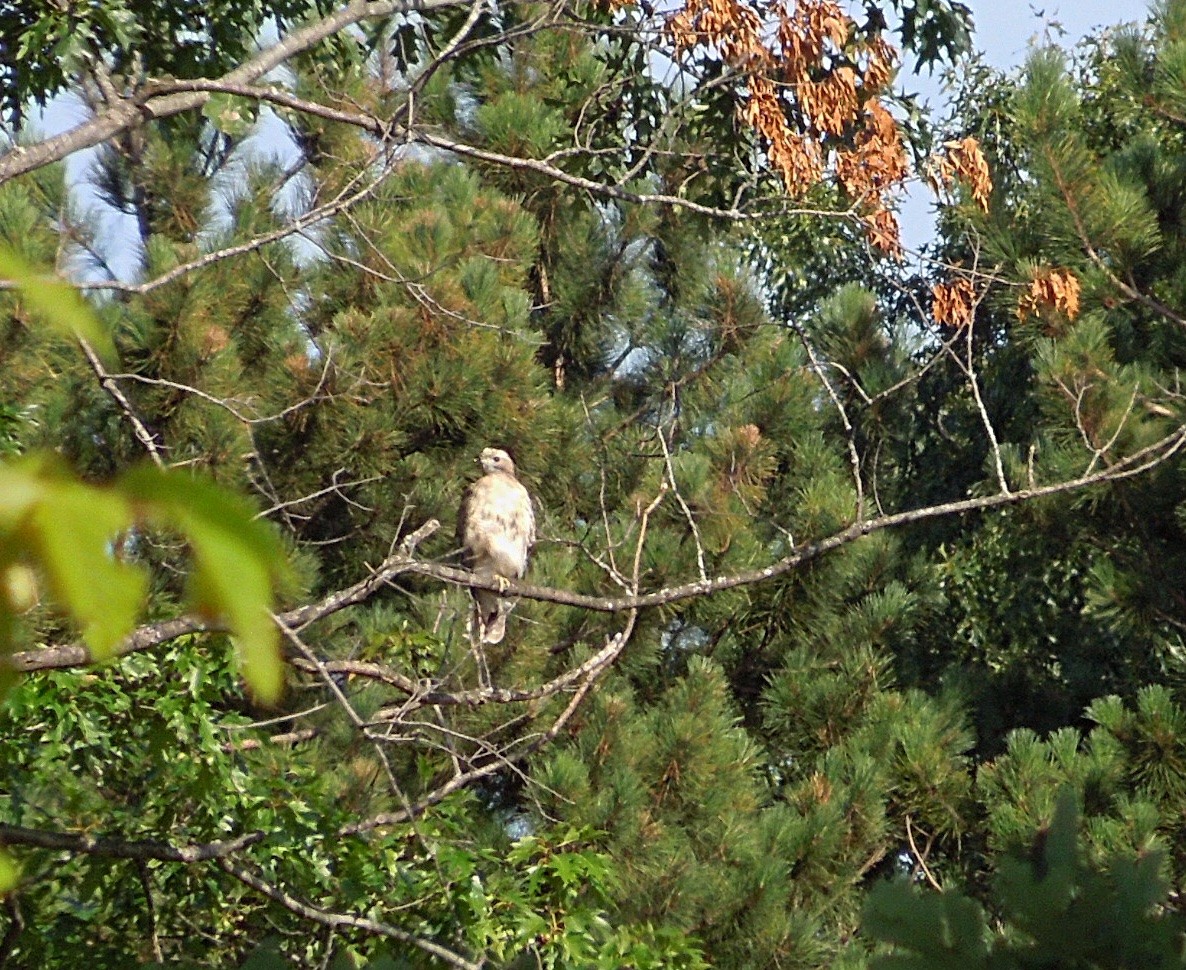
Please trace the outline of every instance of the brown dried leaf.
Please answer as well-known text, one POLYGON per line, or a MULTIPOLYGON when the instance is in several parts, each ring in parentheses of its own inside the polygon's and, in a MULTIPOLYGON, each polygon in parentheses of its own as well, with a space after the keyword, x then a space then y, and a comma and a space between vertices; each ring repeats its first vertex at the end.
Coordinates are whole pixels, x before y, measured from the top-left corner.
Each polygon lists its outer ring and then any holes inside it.
POLYGON ((947 150, 946 155, 938 160, 938 178, 941 186, 948 187, 958 180, 968 185, 974 200, 983 212, 987 212, 993 185, 989 169, 977 139, 970 136, 958 141, 951 141, 943 144, 947 150))
POLYGON ((975 292, 971 280, 965 277, 957 277, 950 282, 937 284, 932 288, 933 302, 932 315, 939 324, 961 329, 971 325, 974 313, 975 292))
POLYGON ((1081 285, 1076 276, 1066 269, 1044 268, 1035 272, 1031 280, 1029 288, 1019 301, 1017 311, 1018 317, 1023 320, 1032 314, 1038 313, 1045 309, 1054 311, 1063 315, 1069 320, 1074 320, 1080 310, 1080 299, 1081 285))
POLYGON ((788 194, 802 195, 832 169, 868 227, 870 241, 885 253, 901 254, 897 226, 888 195, 903 183, 909 171, 897 124, 878 98, 893 74, 896 51, 880 36, 864 36, 835 0, 781 0, 759 10, 744 0, 684 0, 684 6, 668 19, 667 28, 677 51, 703 45, 717 50, 729 66, 747 76, 747 96, 739 111, 741 120, 756 131, 765 142, 770 163, 781 176, 788 194), (765 27, 771 18, 777 18, 777 29, 772 37, 765 27))

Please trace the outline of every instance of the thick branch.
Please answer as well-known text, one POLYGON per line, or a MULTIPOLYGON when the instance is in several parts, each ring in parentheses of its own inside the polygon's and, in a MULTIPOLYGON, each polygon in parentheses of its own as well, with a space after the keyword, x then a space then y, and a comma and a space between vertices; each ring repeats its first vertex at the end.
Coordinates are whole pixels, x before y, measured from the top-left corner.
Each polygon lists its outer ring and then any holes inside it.
MULTIPOLYGON (((217 92, 256 100, 311 116, 356 127, 379 139, 401 144, 415 143, 501 167, 532 172, 603 198, 636 204, 665 205, 689 210, 705 216, 732 221, 754 220, 774 213, 751 213, 737 207, 723 208, 704 205, 678 195, 637 192, 570 173, 546 160, 508 155, 414 128, 405 129, 369 113, 344 110, 299 97, 273 85, 263 87, 230 79, 229 75, 221 79, 199 79, 153 83, 140 96, 145 105, 154 105, 167 99, 200 98, 204 101, 217 92)), ((791 208, 783 205, 777 210, 779 215, 809 215, 845 219, 856 218, 855 208, 840 210, 791 208)), ((90 283, 86 289, 115 288, 131 292, 142 292, 143 286, 90 283)), ((0 183, 2 179, 7 156, 0 160, 0 183)), ((170 278, 174 278, 185 270, 178 268, 171 271, 170 278)), ((440 6, 457 0, 438 0, 440 6)), ((257 248, 253 242, 244 248, 257 248)))
MULTIPOLYGON (((0 184, 65 157, 79 150, 97 145, 153 120, 170 116, 202 106, 209 100, 210 94, 204 91, 181 92, 155 96, 148 90, 135 98, 119 100, 94 118, 64 133, 29 146, 18 146, 0 158, 0 184)), ((222 80, 229 85, 247 84, 263 76, 293 56, 310 48, 347 27, 365 20, 405 13, 463 5, 464 0, 353 0, 340 10, 291 33, 225 75, 222 80)))

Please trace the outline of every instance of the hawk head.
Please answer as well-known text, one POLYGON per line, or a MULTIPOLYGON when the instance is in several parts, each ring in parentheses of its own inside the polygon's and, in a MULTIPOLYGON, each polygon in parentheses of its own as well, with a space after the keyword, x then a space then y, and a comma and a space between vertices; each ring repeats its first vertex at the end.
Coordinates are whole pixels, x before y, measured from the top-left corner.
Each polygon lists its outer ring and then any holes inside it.
POLYGON ((503 472, 515 476, 515 464, 509 455, 505 450, 494 448, 484 448, 477 460, 480 464, 484 473, 489 474, 497 472, 503 472))

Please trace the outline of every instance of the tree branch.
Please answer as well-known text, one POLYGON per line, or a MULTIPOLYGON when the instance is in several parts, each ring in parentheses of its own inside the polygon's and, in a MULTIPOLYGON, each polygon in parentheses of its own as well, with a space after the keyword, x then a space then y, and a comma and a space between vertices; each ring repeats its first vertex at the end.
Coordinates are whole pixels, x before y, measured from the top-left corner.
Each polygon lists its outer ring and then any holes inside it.
MULTIPOLYGON (((0 183, 64 158, 76 151, 97 145, 153 120, 171 116, 203 105, 211 98, 208 91, 180 92, 154 96, 150 90, 131 98, 124 98, 90 120, 64 133, 29 146, 17 146, 0 158, 0 183)), ((360 22, 399 13, 430 10, 463 5, 465 0, 352 0, 340 10, 293 32, 222 77, 227 85, 247 84, 263 76, 293 56, 310 48, 347 27, 360 22)))
POLYGON ((296 915, 325 926, 337 929, 356 929, 413 945, 452 966, 468 970, 480 970, 482 964, 471 962, 458 954, 438 944, 384 923, 361 917, 327 911, 300 900, 228 859, 220 858, 215 863, 226 873, 296 915))
POLYGON ((227 857, 261 841, 268 835, 262 831, 251 832, 232 839, 180 845, 155 840, 135 841, 29 828, 0 824, 0 844, 10 846, 19 845, 91 855, 144 861, 155 860, 188 863, 202 862, 227 857))
MULTIPOLYGON (((461 586, 490 590, 508 595, 611 614, 662 606, 701 596, 763 582, 782 575, 862 537, 874 533, 947 516, 986 511, 1130 478, 1156 466, 1186 446, 1186 424, 1155 442, 1104 469, 1069 480, 955 501, 859 520, 826 538, 796 546, 790 554, 761 568, 666 587, 650 592, 607 597, 511 581, 499 582, 483 579, 464 569, 440 563, 413 559, 414 546, 441 526, 434 518, 404 539, 400 550, 362 581, 306 606, 298 607, 279 615, 280 622, 295 630, 364 601, 395 578, 405 574, 420 575, 461 586)), ((225 632, 226 625, 192 615, 139 628, 114 650, 115 657, 147 649, 191 632, 225 632)), ((8 665, 19 672, 76 667, 93 661, 86 645, 78 643, 20 652, 8 657, 8 665)), ((414 691, 418 687, 412 679, 393 674, 391 682, 402 690, 414 691)))

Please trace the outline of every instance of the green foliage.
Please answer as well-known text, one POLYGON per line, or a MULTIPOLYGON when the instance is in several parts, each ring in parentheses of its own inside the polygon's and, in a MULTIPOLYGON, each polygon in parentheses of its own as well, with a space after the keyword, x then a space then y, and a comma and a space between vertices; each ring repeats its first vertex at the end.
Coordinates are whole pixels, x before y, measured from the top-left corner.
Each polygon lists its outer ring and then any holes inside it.
MULTIPOLYGON (((47 325, 61 334, 76 337, 93 345, 104 358, 112 359, 114 352, 109 335, 100 325, 91 309, 87 306, 76 290, 63 280, 38 276, 16 252, 0 248, 0 273, 18 287, 21 295, 37 313, 34 319, 47 325)), ((23 313, 19 306, 13 309, 16 314, 23 313)))
MULTIPOLYGON (((756 137, 738 127, 737 83, 714 54, 683 52, 678 86, 655 77, 645 7, 525 6, 441 8, 363 24, 290 63, 282 82, 300 97, 471 145, 455 155, 387 141, 329 118, 275 108, 294 157, 267 161, 249 139, 255 107, 229 94, 100 149, 91 176, 101 204, 130 216, 131 238, 108 238, 99 211, 79 213, 57 168, 0 186, 0 237, 27 262, 106 280, 113 257, 138 252, 141 284, 86 303, 68 291, 0 293, 0 562, 8 654, 69 642, 80 627, 96 656, 115 650, 145 602, 154 623, 194 608, 237 643, 248 694, 220 633, 189 634, 87 671, 39 671, 13 685, 0 727, 0 818, 11 838, 3 946, 27 965, 438 966, 438 947, 468 962, 511 967, 862 967, 884 941, 887 966, 1084 966, 1164 958, 1178 923, 1158 909, 1185 873, 1186 720, 1180 695, 1185 496, 1177 457, 1143 475, 1005 510, 934 520, 929 506, 1116 469, 1180 422, 1186 251, 1178 218, 1186 177, 1177 121, 1183 13, 1171 4, 1148 34, 1130 32, 1069 58, 1040 52, 1021 79, 973 77, 952 137, 978 132, 995 166, 991 211, 952 206, 938 247, 945 265, 977 266, 977 318, 965 332, 938 332, 925 312, 933 279, 887 279, 850 222, 805 213, 837 204, 827 185, 811 190, 799 212, 724 226, 685 206, 627 202, 634 191, 731 208, 771 181, 756 137), (538 507, 530 582, 603 599, 739 575, 803 556, 793 570, 636 611, 605 612, 522 598, 503 641, 479 656, 466 631, 467 591, 412 570, 339 600, 420 529, 416 559, 456 566, 452 523, 479 449, 507 446, 538 507), (1080 314, 1043 306, 1019 320, 1018 299, 1050 267, 1082 282, 1080 314), (289 606, 321 604, 327 614, 294 630, 305 648, 283 669, 269 613, 276 585, 289 606), (858 519, 901 512, 903 525, 822 549, 858 519), (181 862, 168 848, 211 846, 248 839, 226 857, 181 862), (75 840, 57 852, 18 843, 27 829, 75 840), (544 169, 539 160, 606 189, 584 194, 544 169), (1082 854, 1075 846, 1065 787, 1085 818, 1082 854), (950 889, 923 897, 907 884, 924 879, 950 889), (332 206, 293 234, 292 216, 332 206), (143 468, 146 449, 174 470, 143 468)), ((28 94, 53 92, 96 49, 123 84, 134 70, 216 77, 255 42, 269 17, 284 36, 298 10, 274 3, 212 13, 200 28, 181 13, 130 3, 7 13, 75 59, 52 65, 31 45, 7 69, 28 94)), ((926 62, 953 51, 969 21, 962 4, 896 3, 905 39, 926 62)))
POLYGON ((56 601, 79 626, 94 659, 108 659, 133 627, 146 590, 145 573, 113 554, 113 544, 126 542, 136 527, 166 525, 175 528, 195 549, 192 605, 218 622, 225 620, 243 656, 243 673, 256 695, 265 703, 278 700, 283 681, 276 629, 270 617, 273 590, 285 567, 273 535, 251 517, 244 505, 209 484, 148 468, 137 469, 106 490, 81 484, 52 459, 31 459, 0 469, 0 568, 4 569, 6 595, 2 605, 5 654, 14 651, 13 625, 18 615, 37 604, 36 582, 29 568, 43 573, 56 601))
MULTIPOLYGON (((80 67, 106 57, 117 74, 138 70, 150 75, 171 75, 178 78, 210 77, 225 73, 250 52, 257 33, 271 17, 283 25, 305 16, 311 6, 299 0, 265 0, 248 4, 220 5, 212 14, 157 0, 105 0, 101 3, 64 6, 45 0, 6 6, 0 14, 0 34, 6 41, 3 109, 8 118, 20 121, 31 100, 44 105, 48 99, 66 88, 80 67)), ((314 11, 327 9, 323 4, 312 4, 314 11)))
MULTIPOLYGON (((343 839, 336 830, 350 817, 337 779, 319 768, 306 751, 287 755, 238 748, 250 719, 230 709, 236 695, 234 670, 228 663, 212 664, 203 645, 181 641, 158 657, 138 653, 116 668, 27 679, 15 689, 6 707, 0 743, 5 817, 10 824, 98 831, 105 838, 147 838, 181 845, 260 831, 267 836, 246 854, 257 871, 281 880, 290 892, 331 904, 343 896, 351 908, 426 938, 466 945, 508 966, 690 968, 704 967, 694 943, 668 928, 613 920, 605 907, 615 887, 614 870, 597 833, 565 826, 544 827, 518 838, 482 827, 482 809, 471 796, 451 799, 417 821, 366 839, 343 839), (167 676, 177 688, 161 696, 158 684, 167 676)), ((262 906, 225 875, 195 867, 149 862, 142 872, 132 860, 77 857, 65 863, 41 853, 23 851, 22 905, 40 917, 21 937, 15 954, 56 964, 89 945, 98 948, 97 966, 119 967, 146 954, 144 920, 153 918, 156 933, 177 960, 237 967, 263 933, 281 932, 277 951, 300 966, 316 949, 292 914, 262 906), (191 913, 209 911, 204 933, 220 935, 218 948, 191 933, 191 913), (171 904, 146 915, 144 893, 171 904)), ((364 939, 341 941, 334 951, 363 965, 388 951, 420 967, 437 965, 415 951, 364 939)))
POLYGON ((863 920, 863 930, 878 941, 892 945, 893 953, 875 958, 874 968, 1043 968, 1178 967, 1183 965, 1181 942, 1186 923, 1179 914, 1165 908, 1167 888, 1160 875, 1157 855, 1114 855, 1097 867, 1083 862, 1077 843, 1077 814, 1074 795, 1063 789, 1048 823, 1037 831, 1026 854, 1001 856, 995 884, 992 930, 981 906, 958 893, 922 893, 904 881, 882 882, 871 892, 863 920))

